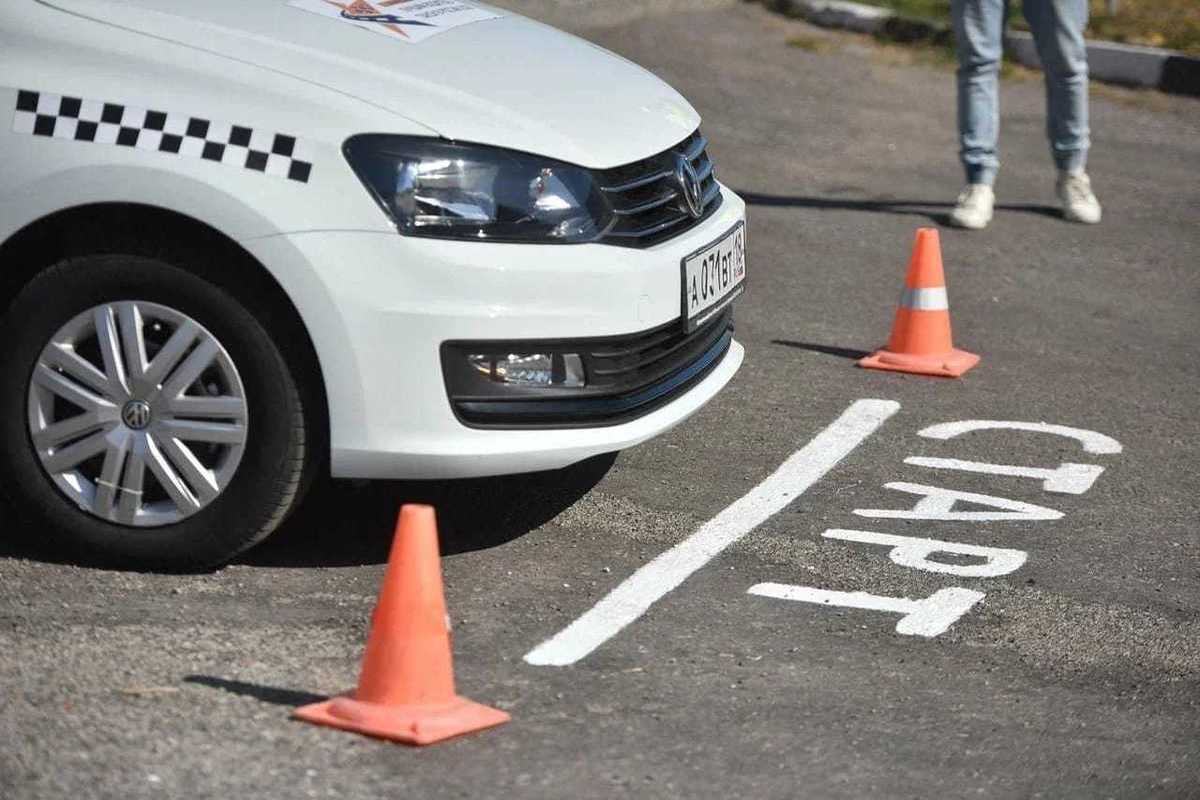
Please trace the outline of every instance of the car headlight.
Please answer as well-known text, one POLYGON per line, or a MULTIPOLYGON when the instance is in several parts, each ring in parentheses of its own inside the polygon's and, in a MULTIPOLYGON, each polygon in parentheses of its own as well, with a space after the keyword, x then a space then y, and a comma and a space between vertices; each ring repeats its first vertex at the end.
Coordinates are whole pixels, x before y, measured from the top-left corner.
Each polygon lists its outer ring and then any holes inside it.
POLYGON ((604 195, 588 169, 516 151, 436 139, 365 133, 349 139, 343 148, 348 161, 403 234, 441 238, 519 242, 572 243, 595 241, 613 226, 614 215, 604 195))

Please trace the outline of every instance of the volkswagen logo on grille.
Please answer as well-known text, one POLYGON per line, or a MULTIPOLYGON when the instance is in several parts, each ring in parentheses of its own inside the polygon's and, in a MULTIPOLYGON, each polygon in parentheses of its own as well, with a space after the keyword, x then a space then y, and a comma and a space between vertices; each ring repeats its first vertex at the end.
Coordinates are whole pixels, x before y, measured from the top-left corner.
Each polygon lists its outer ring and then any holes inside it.
POLYGON ((674 175, 682 196, 684 208, 693 218, 698 219, 703 215, 704 208, 701 182, 689 159, 681 154, 676 154, 676 161, 674 175))
POLYGON ((151 408, 148 403, 140 400, 133 400, 126 404, 122 411, 122 419, 129 428, 136 430, 143 430, 148 426, 151 420, 151 408))

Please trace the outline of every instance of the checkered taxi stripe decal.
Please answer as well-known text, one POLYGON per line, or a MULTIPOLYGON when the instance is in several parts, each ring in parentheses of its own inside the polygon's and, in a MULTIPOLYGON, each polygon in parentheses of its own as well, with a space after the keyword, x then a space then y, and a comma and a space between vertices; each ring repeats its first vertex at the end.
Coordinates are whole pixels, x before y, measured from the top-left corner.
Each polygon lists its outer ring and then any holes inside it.
POLYGON ((34 91, 19 90, 12 129, 15 133, 126 147, 217 162, 303 183, 308 183, 314 164, 301 157, 302 143, 294 137, 182 114, 34 91))

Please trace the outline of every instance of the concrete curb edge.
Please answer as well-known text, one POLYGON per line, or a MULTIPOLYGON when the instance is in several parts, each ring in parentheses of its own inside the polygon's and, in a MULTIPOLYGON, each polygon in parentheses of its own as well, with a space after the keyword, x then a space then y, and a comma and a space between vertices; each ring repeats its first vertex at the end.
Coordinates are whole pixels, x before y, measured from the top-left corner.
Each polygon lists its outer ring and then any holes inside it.
MULTIPOLYGON (((1136 87, 1153 88, 1176 94, 1200 96, 1200 58, 1165 49, 1090 40, 1087 44, 1090 77, 1100 81, 1136 87)), ((954 34, 948 25, 902 16, 886 8, 845 0, 759 0, 767 7, 782 14, 801 18, 816 25, 870 34, 892 41, 905 42, 921 41, 939 44, 950 44, 954 34)), ((1009 31, 1005 39, 1006 52, 1017 62, 1033 68, 1041 68, 1031 34, 1023 31, 1009 31)))

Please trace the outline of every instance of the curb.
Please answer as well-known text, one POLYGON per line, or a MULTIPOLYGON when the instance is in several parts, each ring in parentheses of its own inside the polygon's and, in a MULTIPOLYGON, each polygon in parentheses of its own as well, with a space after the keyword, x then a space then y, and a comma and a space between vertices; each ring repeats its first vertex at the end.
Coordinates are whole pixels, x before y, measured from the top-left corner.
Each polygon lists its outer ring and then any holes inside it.
MULTIPOLYGON (((1086 43, 1090 77, 1096 80, 1129 86, 1158 89, 1165 92, 1200 97, 1200 58, 1165 49, 1090 40, 1086 43)), ((948 44, 953 43, 953 31, 948 25, 903 16, 885 8, 844 0, 760 0, 767 7, 782 14, 801 18, 818 26, 855 31, 902 43, 917 42, 948 44)), ((1033 68, 1042 68, 1030 33, 1011 30, 1005 34, 1005 50, 1014 61, 1033 68)))

